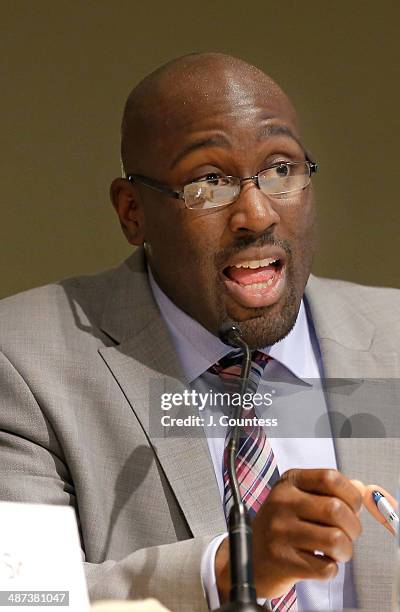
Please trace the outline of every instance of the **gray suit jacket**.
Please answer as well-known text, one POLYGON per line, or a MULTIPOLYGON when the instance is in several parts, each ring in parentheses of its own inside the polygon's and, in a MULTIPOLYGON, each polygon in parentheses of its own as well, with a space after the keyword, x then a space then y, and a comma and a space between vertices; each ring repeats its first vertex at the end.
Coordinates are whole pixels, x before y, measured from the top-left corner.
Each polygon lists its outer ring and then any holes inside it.
MULTIPOLYGON (((155 596, 174 612, 207 610, 200 583, 200 559, 212 536, 225 530, 225 520, 205 438, 156 438, 149 429, 149 389, 164 377, 182 378, 181 370, 167 331, 150 292, 141 248, 130 258, 118 268, 96 275, 71 279, 3 300, 0 305, 0 499, 72 505, 77 514, 91 599, 155 596)), ((374 289, 311 277, 306 294, 320 344, 327 378, 377 379, 376 384, 386 388, 384 379, 399 379, 399 291, 374 289)), ((390 415, 381 417, 387 438, 337 438, 338 463, 345 474, 396 491, 400 451, 398 437, 391 437, 397 416, 390 415)), ((393 538, 381 527, 365 517, 365 531, 358 542, 354 559, 355 578, 359 605, 369 610, 388 610, 392 577, 393 538)), ((345 414, 347 396, 332 385, 327 391, 330 410, 345 414)), ((380 406, 372 407, 380 417, 380 406)))

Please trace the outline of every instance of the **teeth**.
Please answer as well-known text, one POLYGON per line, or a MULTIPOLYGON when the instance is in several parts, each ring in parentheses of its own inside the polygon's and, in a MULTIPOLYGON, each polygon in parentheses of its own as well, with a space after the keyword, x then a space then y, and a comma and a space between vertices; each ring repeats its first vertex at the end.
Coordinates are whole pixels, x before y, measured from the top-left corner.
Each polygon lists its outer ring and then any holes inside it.
POLYGON ((245 268, 256 269, 260 267, 266 267, 276 262, 277 260, 278 259, 270 258, 265 258, 267 259, 259 260, 251 260, 243 262, 237 264, 236 263, 234 267, 239 268, 245 268))
POLYGON ((264 289, 272 285, 274 280, 274 276, 265 282, 254 283, 245 285, 241 284, 241 286, 246 288, 247 289, 264 289))

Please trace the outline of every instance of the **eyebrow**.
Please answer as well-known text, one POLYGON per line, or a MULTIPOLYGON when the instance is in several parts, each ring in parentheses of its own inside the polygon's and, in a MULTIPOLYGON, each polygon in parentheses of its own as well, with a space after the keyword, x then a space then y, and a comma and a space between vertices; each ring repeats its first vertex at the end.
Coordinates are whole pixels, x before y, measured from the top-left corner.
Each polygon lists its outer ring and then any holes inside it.
MULTIPOLYGON (((227 147, 231 144, 228 138, 226 138, 223 134, 219 134, 212 137, 197 140, 184 147, 174 159, 169 167, 172 169, 186 156, 193 151, 203 148, 218 146, 227 147)), ((298 138, 294 134, 289 127, 282 125, 278 125, 274 124, 270 125, 266 124, 263 128, 260 135, 260 141, 262 138, 280 135, 287 136, 296 142, 304 152, 304 147, 298 138)))
POLYGON ((180 152, 174 159, 171 164, 170 169, 171 169, 177 165, 179 161, 193 151, 198 149, 212 147, 217 146, 228 147, 230 144, 230 142, 224 135, 220 134, 204 139, 200 139, 189 144, 183 148, 180 152))
POLYGON ((265 137, 278 136, 283 135, 281 136, 286 136, 290 138, 296 142, 302 149, 304 151, 303 145, 299 139, 292 131, 289 127, 285 125, 273 124, 266 124, 261 132, 260 136, 260 140, 265 137))

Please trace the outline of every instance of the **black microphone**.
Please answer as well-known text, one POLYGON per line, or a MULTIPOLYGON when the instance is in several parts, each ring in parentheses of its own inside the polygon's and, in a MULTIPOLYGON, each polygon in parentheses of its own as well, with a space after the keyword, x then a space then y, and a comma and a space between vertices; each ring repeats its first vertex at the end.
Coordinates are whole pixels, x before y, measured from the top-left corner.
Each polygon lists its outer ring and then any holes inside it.
POLYGON ((233 415, 234 423, 230 431, 230 440, 228 446, 228 473, 232 491, 233 503, 228 519, 229 546, 230 552, 230 572, 231 580, 230 601, 221 608, 218 612, 255 612, 267 609, 258 605, 253 576, 252 547, 252 530, 248 514, 240 496, 240 490, 236 472, 235 460, 240 434, 239 419, 242 413, 243 396, 248 386, 251 363, 251 352, 249 347, 242 337, 240 327, 232 322, 226 322, 220 327, 219 336, 224 343, 235 348, 239 348, 243 351, 244 357, 241 369, 240 391, 241 399, 240 405, 234 407, 233 415))
POLYGON ((223 323, 220 328, 218 333, 219 337, 223 343, 231 346, 237 349, 238 345, 238 342, 243 343, 240 327, 236 324, 230 321, 226 321, 228 322, 223 323))

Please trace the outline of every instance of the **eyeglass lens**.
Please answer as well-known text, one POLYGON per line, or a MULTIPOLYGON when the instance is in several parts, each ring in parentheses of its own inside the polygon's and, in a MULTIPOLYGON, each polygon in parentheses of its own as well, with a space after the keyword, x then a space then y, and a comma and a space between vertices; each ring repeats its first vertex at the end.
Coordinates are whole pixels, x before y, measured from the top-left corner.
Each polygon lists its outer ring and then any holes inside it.
MULTIPOLYGON (((199 208, 203 209, 224 206, 232 203, 238 198, 241 188, 241 182, 240 178, 234 177, 217 177, 213 179, 204 180, 188 184, 184 188, 184 196, 186 205, 190 208, 199 208)), ((271 196, 284 197, 286 194, 303 190, 310 182, 310 168, 308 162, 300 163, 283 163, 265 170, 258 174, 258 186, 263 193, 271 196)))

